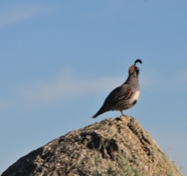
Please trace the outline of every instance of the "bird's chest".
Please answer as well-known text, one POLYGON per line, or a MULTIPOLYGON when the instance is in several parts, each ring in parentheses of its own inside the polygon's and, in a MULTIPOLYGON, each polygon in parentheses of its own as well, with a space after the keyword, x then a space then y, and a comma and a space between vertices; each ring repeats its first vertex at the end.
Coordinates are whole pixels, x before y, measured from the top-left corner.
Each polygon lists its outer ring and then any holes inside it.
POLYGON ((134 95, 133 93, 132 97, 130 101, 132 102, 137 101, 139 97, 140 91, 136 91, 138 92, 134 92, 134 95))

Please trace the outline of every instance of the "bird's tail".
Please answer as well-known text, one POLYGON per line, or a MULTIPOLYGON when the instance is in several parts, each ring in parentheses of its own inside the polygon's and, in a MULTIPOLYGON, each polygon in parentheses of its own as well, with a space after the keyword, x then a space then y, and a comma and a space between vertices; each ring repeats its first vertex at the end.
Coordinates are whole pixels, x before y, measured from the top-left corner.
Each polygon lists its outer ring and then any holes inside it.
POLYGON ((91 118, 95 118, 101 114, 109 110, 105 107, 101 107, 101 109, 91 118))
POLYGON ((97 116, 101 114, 100 111, 100 110, 91 118, 96 118, 97 116))
POLYGON ((91 118, 96 118, 98 116, 96 115, 95 115, 91 118))

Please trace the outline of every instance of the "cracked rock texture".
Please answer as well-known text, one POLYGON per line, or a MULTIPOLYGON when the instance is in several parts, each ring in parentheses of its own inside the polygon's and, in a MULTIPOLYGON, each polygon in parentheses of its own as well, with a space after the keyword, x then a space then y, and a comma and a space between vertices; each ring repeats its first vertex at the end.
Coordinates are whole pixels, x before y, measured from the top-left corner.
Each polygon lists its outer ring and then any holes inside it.
MULTIPOLYGON (((52 141, 44 146, 37 149, 31 152, 27 155, 21 158, 4 172, 1 176, 79 176, 84 176, 95 175, 96 171, 104 176, 109 167, 116 171, 121 167, 120 162, 120 158, 125 158, 129 162, 124 167, 138 168, 139 172, 141 170, 141 175, 150 176, 168 176, 169 174, 173 176, 182 176, 181 172, 173 164, 165 155, 150 135, 142 127, 135 118, 122 116, 117 118, 110 118, 71 132, 52 141)), ((124 171, 121 175, 127 175, 124 171)), ((116 174, 120 175, 120 173, 116 174)))

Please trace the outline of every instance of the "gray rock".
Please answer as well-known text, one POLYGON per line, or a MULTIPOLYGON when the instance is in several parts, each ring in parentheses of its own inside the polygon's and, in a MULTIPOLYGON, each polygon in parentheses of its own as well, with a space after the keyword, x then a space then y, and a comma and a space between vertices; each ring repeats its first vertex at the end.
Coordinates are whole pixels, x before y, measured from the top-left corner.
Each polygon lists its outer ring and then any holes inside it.
POLYGON ((177 168, 165 155, 153 139, 142 127, 135 118, 120 116, 122 117, 106 119, 88 126, 84 128, 73 131, 52 141, 44 146, 31 152, 27 155, 21 158, 4 172, 1 176, 70 176, 111 175, 119 175, 123 176, 132 174, 142 176, 183 176, 177 168))

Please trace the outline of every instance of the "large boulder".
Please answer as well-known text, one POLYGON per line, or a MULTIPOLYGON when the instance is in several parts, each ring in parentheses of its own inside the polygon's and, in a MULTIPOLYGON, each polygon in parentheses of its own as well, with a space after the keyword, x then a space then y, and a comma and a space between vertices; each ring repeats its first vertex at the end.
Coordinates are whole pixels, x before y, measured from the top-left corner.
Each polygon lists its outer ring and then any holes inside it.
POLYGON ((122 116, 117 118, 110 118, 71 132, 54 140, 21 158, 4 172, 1 176, 86 176, 95 175, 99 176, 110 175, 123 176, 127 175, 142 176, 182 176, 181 172, 174 166, 173 162, 169 160, 154 140, 142 127, 135 118, 122 116))

